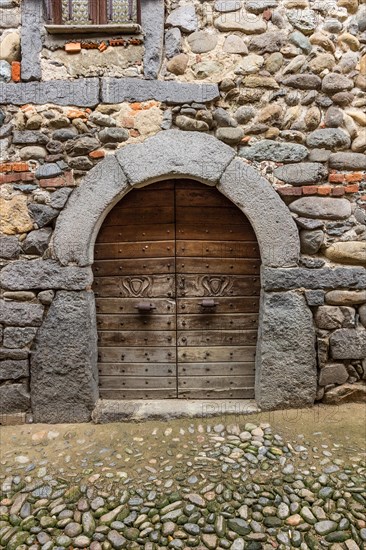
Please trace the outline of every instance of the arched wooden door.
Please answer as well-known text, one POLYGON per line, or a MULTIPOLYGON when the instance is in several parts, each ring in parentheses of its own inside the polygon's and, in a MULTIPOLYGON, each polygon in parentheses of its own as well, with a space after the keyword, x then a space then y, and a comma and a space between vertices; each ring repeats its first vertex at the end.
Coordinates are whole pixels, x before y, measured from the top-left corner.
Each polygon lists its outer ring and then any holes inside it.
POLYGON ((115 206, 104 221, 95 245, 94 286, 96 297, 99 355, 100 394, 103 399, 132 399, 199 398, 203 399, 238 398, 254 398, 254 368, 258 323, 260 280, 260 258, 258 245, 251 225, 242 212, 214 188, 190 181, 176 179, 133 190, 115 206))

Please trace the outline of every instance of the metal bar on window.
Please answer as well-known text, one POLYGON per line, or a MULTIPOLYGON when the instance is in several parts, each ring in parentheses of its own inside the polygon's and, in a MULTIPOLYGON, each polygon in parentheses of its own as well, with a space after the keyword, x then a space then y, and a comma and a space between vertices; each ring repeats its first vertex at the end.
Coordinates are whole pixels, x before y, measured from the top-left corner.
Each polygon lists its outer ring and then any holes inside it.
POLYGON ((129 20, 132 20, 133 18, 133 6, 134 0, 128 0, 129 10, 128 9, 129 13, 129 20))
POLYGON ((109 0, 108 3, 108 19, 109 21, 113 21, 113 0, 109 0))
POLYGON ((68 19, 71 20, 72 20, 73 16, 73 11, 72 0, 68 0, 68 19))

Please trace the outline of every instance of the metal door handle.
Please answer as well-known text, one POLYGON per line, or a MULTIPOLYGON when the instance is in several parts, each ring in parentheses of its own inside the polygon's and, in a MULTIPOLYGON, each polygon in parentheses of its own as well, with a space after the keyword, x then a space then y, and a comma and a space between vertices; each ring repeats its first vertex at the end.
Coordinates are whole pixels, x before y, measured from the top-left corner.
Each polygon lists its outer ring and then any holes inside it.
POLYGON ((200 304, 201 307, 204 308, 210 309, 215 308, 218 304, 211 298, 206 298, 208 299, 203 299, 201 303, 200 304))
POLYGON ((156 309, 156 306, 149 302, 140 302, 134 307, 140 312, 148 312, 152 310, 156 309))

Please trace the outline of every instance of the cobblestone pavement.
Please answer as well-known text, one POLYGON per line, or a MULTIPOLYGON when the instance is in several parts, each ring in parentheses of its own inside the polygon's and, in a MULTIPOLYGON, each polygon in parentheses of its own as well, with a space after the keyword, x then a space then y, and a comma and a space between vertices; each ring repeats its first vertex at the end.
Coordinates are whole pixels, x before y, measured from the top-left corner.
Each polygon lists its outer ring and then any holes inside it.
POLYGON ((93 550, 126 549, 202 549, 265 550, 294 548, 307 549, 357 550, 366 548, 366 471, 365 450, 366 410, 364 404, 252 415, 223 415, 217 418, 100 425, 26 425, 1 428, 0 482, 2 491, 0 498, 0 548, 8 550, 86 548, 93 550))

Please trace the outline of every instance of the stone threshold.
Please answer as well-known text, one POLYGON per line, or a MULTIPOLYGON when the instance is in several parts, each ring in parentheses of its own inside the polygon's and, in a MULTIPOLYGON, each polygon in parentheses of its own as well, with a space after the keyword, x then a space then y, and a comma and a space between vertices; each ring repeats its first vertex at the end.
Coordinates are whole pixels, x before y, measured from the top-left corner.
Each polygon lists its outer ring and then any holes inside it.
POLYGON ((153 400, 101 400, 97 402, 92 414, 92 420, 97 424, 128 421, 131 422, 138 422, 152 420, 166 420, 182 418, 207 418, 216 416, 233 415, 248 415, 260 412, 260 409, 254 400, 231 400, 227 399, 217 400, 195 400, 175 399, 153 400))

